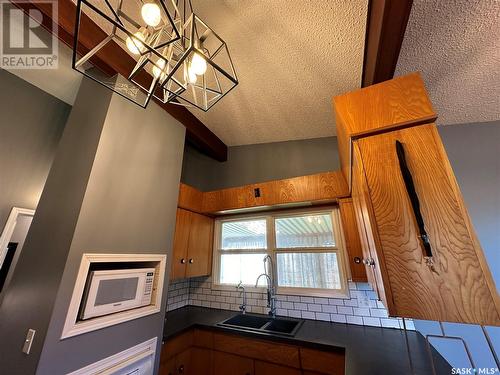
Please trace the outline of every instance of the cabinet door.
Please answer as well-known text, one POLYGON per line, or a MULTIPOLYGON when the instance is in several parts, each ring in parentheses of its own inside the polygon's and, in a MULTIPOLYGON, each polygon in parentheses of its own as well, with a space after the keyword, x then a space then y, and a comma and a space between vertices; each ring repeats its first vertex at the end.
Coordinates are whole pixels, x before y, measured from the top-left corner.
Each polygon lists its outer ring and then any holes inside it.
POLYGON ((191 350, 190 366, 189 370, 191 375, 213 375, 212 364, 212 356, 213 352, 209 349, 193 347, 191 350))
POLYGON ((395 310, 390 292, 389 282, 385 268, 385 264, 382 251, 376 250, 382 248, 378 236, 378 231, 372 208, 362 160, 358 145, 354 142, 353 147, 353 164, 352 187, 352 196, 358 221, 358 227, 362 241, 363 247, 364 262, 368 280, 372 287, 376 292, 379 298, 384 304, 391 315, 395 315, 395 310))
POLYGON ((188 254, 188 249, 189 237, 191 225, 192 212, 179 208, 177 210, 173 249, 172 260, 172 266, 170 279, 186 278, 186 269, 188 254))
POLYGON ((254 361, 251 359, 231 354, 220 352, 215 351, 213 354, 213 374, 236 375, 254 375, 254 361))
POLYGON ((352 199, 340 199, 339 204, 343 231, 345 239, 346 247, 352 280, 358 282, 367 282, 367 277, 365 267, 362 261, 363 257, 363 252, 360 238, 352 199))
POLYGON ((192 350, 193 349, 189 348, 179 354, 175 357, 175 360, 176 374, 183 375, 197 375, 196 373, 192 371, 191 367, 192 361, 192 350))
POLYGON ((386 133, 357 140, 366 177, 368 192, 381 246, 376 248, 384 261, 388 282, 385 286, 391 290, 397 316, 421 319, 489 325, 500 325, 500 302, 491 275, 467 213, 456 181, 435 125, 431 124, 386 133), (396 141, 402 142, 407 167, 413 179, 415 194, 405 185, 396 149, 396 141), (416 211, 421 212, 423 226, 428 235, 431 251, 425 248, 416 211), (410 196, 416 196, 420 207, 418 211, 412 204, 410 196))
POLYGON ((283 366, 269 363, 260 361, 255 361, 254 365, 255 367, 255 375, 302 375, 300 370, 283 366))
POLYGON ((163 357, 161 360, 159 370, 159 375, 176 375, 177 373, 175 358, 176 357, 164 360, 163 361, 163 357))
POLYGON ((191 227, 189 235, 188 258, 188 264, 186 272, 187 277, 210 275, 211 271, 213 240, 213 227, 214 221, 212 218, 202 215, 194 213, 190 213, 191 217, 191 227))

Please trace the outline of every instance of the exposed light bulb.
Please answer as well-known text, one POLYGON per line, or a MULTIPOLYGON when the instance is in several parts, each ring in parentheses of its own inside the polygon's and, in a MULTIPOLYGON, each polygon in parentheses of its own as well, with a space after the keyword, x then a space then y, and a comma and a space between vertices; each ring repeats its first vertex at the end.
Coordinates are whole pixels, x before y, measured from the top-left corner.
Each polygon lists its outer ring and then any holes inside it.
POLYGON ((139 31, 135 33, 133 38, 131 37, 127 37, 126 41, 126 45, 129 51, 134 54, 140 54, 144 46, 142 42, 143 41, 145 40, 145 35, 140 31, 139 31))
POLYGON ((153 67, 152 71, 155 78, 159 78, 161 76, 162 81, 165 77, 165 73, 163 73, 165 66, 166 63, 164 59, 159 59, 153 67))
POLYGON ((191 61, 190 65, 190 69, 194 74, 198 75, 202 75, 206 72, 207 68, 207 64, 204 58, 197 53, 195 53, 192 58, 191 61))
POLYGON ((159 25, 161 21, 161 13, 160 9, 157 4, 151 3, 146 3, 142 6, 141 10, 141 14, 143 19, 146 23, 146 24, 150 26, 155 27, 159 25))
POLYGON ((188 75, 188 79, 189 83, 194 84, 195 84, 197 80, 197 75, 191 70, 193 69, 188 68, 188 72, 187 70, 188 75))

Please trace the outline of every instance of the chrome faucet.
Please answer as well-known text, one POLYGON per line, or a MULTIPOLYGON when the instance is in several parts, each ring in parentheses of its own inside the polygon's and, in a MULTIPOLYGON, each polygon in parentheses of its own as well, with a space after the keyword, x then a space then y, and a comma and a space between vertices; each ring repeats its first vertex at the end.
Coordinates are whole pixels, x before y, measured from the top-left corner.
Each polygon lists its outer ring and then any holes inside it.
POLYGON ((243 285, 241 281, 240 282, 236 287, 237 290, 241 290, 242 292, 242 303, 239 307, 240 310, 242 314, 246 314, 247 299, 246 294, 245 288, 243 285))
POLYGON ((255 287, 257 287, 261 277, 266 277, 267 283, 267 306, 270 310, 269 309, 269 313, 274 319, 276 316, 276 289, 273 268, 272 258, 268 255, 266 255, 263 260, 264 264, 264 273, 258 276, 256 282, 255 287), (267 264, 269 261, 269 267, 267 264))

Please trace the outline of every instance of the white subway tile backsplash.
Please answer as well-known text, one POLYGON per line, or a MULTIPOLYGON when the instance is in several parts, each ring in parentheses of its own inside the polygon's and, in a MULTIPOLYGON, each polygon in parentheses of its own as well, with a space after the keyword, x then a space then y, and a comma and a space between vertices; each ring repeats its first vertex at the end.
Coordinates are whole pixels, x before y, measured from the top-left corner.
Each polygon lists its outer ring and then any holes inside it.
POLYGON ((359 316, 370 316, 370 310, 367 308, 354 308, 353 310, 353 314, 359 316))
POLYGON ((327 305, 322 305, 322 312, 329 313, 337 313, 337 306, 327 305))
POLYGON ((337 309, 338 313, 341 314, 346 314, 353 315, 353 308, 348 306, 338 306, 337 309))
POLYGON ((307 304, 305 303, 294 303, 294 309, 297 310, 307 310, 307 304))
POLYGON ((330 314, 326 313, 315 312, 316 320, 329 321, 330 321, 330 314))
POLYGON ((346 319, 347 323, 351 324, 362 325, 363 325, 363 318, 358 316, 348 315, 346 315, 346 319))
POLYGON ((374 308, 370 309, 371 316, 376 317, 387 318, 388 316, 388 314, 386 310, 384 309, 372 309, 374 308))
POLYGON ((322 311, 321 306, 322 305, 314 304, 308 304, 308 309, 309 311, 320 312, 322 311))
POLYGON ((381 325, 380 319, 379 318, 369 317, 362 317, 364 325, 375 326, 380 327, 381 325))
POLYGON ((301 314, 302 314, 302 318, 305 319, 315 319, 315 314, 314 312, 306 311, 302 311, 301 314))
POLYGON ((346 323, 346 317, 345 315, 337 314, 330 314, 330 318, 332 322, 345 323, 346 323))
MULTIPOLYGON (((350 298, 333 298, 287 295, 277 295, 277 315, 299 318, 363 325, 392 328, 402 328, 402 318, 389 318, 386 310, 368 283, 359 283, 349 282, 349 288, 350 298)), ((243 297, 241 292, 236 290, 219 290, 213 288, 210 278, 202 277, 189 280, 179 280, 171 283, 168 290, 167 301, 167 312, 188 305, 199 306, 238 311, 243 297)), ((253 292, 247 292, 247 311, 253 313, 267 314, 269 309, 267 307, 267 297, 265 293, 253 292)), ((406 318, 407 330, 415 330, 412 320, 406 318)))

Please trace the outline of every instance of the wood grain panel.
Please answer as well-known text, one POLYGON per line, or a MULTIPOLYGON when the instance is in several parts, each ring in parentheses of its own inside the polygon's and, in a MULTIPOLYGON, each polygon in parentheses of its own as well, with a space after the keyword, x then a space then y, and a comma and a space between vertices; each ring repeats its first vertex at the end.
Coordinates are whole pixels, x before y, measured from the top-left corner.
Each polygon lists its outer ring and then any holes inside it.
POLYGON ((188 248, 192 216, 191 212, 178 207, 176 217, 176 223, 174 237, 173 249, 171 263, 171 271, 170 278, 171 280, 186 277, 186 268, 188 253, 188 248), (180 262, 184 258, 185 263, 180 262))
POLYGON ((194 332, 193 340, 193 344, 198 347, 206 348, 210 349, 213 348, 213 333, 209 331, 200 329, 195 329, 194 332))
MULTIPOLYGON (((185 373, 185 375, 213 375, 213 351, 209 349, 193 347, 190 354, 191 354, 189 368, 189 373, 185 373)), ((219 373, 214 373, 216 375, 219 373)))
POLYGON ((203 197, 203 192, 195 188, 185 184, 181 183, 180 182, 178 203, 178 207, 198 213, 202 211, 203 197))
POLYGON ((425 125, 378 135, 358 140, 373 209, 381 245, 378 249, 383 255, 397 315, 411 318, 490 325, 500 325, 499 299, 481 249, 477 242, 450 166, 435 125, 425 125), (395 149, 396 139, 403 143, 409 168, 412 173, 423 217, 433 251, 434 271, 425 264, 414 215, 402 178, 395 149))
POLYGON ((255 369, 255 375, 301 375, 301 370, 292 368, 274 364, 269 363, 260 361, 255 361, 254 365, 255 369))
POLYGON ((353 189, 355 189, 355 200, 358 200, 360 219, 365 229, 364 233, 367 245, 365 250, 369 254, 365 254, 365 258, 373 260, 374 266, 367 266, 367 275, 373 276, 371 284, 391 316, 396 315, 396 311, 393 300, 391 286, 386 268, 384 254, 381 250, 382 246, 379 238, 378 229, 371 202, 363 164, 362 163, 361 154, 357 142, 353 143, 353 189))
POLYGON ((363 258, 363 251, 361 242, 352 199, 348 198, 339 200, 339 205, 342 224, 346 244, 346 248, 351 274, 352 280, 358 282, 367 282, 367 275, 365 270, 365 266, 362 262, 358 263, 355 263, 356 256, 361 261, 363 258))
POLYGON ((161 357, 162 361, 172 358, 182 352, 191 347, 193 343, 193 331, 191 330, 168 340, 162 347, 161 357))
POLYGON ((236 355, 215 351, 213 354, 213 374, 222 375, 254 375, 254 362, 252 359, 246 358, 236 355))
POLYGON ((418 72, 407 75, 338 96, 334 97, 334 103, 337 115, 342 118, 342 122, 348 136, 353 137, 365 136, 372 133, 402 127, 410 126, 415 123, 430 122, 434 121, 437 117, 426 91, 424 84, 418 72))
POLYGON ((191 219, 191 226, 189 236, 188 254, 188 259, 186 271, 186 277, 192 277, 210 275, 212 262, 213 234, 214 219, 200 214, 190 213, 191 219))
POLYGON ((330 202, 349 195, 348 187, 341 171, 334 171, 317 174, 267 182, 208 192, 204 192, 203 205, 203 213, 210 213, 247 208, 263 206, 272 206, 288 204, 312 202, 330 202), (260 188, 260 197, 255 197, 254 189, 260 188))
POLYGON ((296 368, 300 368, 299 351, 297 347, 287 345, 268 342, 261 340, 250 339, 242 337, 218 333, 214 333, 214 348, 221 351, 257 359, 296 368))
POLYGON ((320 351, 306 348, 300 348, 300 354, 302 366, 302 369, 331 375, 341 375, 345 374, 345 354, 333 352, 320 351))

